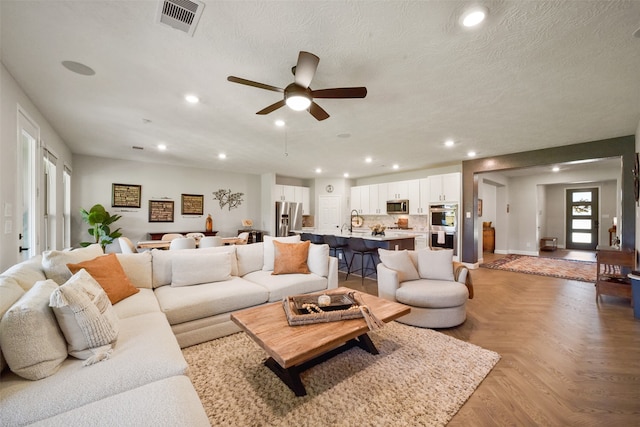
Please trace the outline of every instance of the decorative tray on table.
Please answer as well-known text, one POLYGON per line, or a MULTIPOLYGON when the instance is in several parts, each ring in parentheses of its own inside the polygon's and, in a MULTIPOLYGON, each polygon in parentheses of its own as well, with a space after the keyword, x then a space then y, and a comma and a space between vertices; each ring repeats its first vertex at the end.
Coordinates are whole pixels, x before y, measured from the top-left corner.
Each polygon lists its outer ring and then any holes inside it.
POLYGON ((283 298, 283 306, 289 326, 337 321, 358 318, 362 318, 363 314, 360 308, 362 304, 358 297, 357 298, 354 292, 329 294, 319 293, 290 296, 283 298), (318 298, 325 295, 330 296, 330 301, 327 305, 320 306, 318 298))
POLYGON ((297 314, 308 314, 317 312, 315 307, 322 311, 327 312, 339 310, 346 310, 355 305, 356 307, 358 305, 354 298, 348 294, 338 294, 334 295, 327 295, 330 299, 330 303, 327 305, 318 305, 318 295, 300 295, 291 297, 297 314))

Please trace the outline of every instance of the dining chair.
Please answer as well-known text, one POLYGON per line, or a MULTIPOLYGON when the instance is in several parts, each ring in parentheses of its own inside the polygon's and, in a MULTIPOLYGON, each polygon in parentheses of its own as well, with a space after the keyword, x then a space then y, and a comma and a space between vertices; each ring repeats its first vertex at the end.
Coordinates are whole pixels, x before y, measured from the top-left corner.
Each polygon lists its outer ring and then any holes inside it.
POLYGON ((198 232, 190 232, 192 233, 187 233, 185 237, 191 237, 195 239, 197 243, 199 241, 204 237, 205 237, 204 233, 198 232))
POLYGON ((118 238, 118 240, 121 250, 121 252, 126 254, 137 253, 137 249, 130 239, 126 237, 123 236, 118 238))
POLYGON ((186 249, 196 249, 196 244, 195 239, 191 237, 181 237, 171 240, 171 241, 169 250, 186 249))
POLYGON ((246 244, 248 243, 249 233, 247 232, 241 232, 236 238, 240 240, 235 244, 246 244))
POLYGON ((182 238, 186 237, 181 234, 177 233, 167 233, 169 234, 164 234, 161 239, 161 240, 166 241, 171 241, 177 238, 182 238))
POLYGON ((199 244, 199 248, 217 247, 225 245, 224 244, 224 243, 221 236, 206 236, 202 238, 201 237, 199 244))

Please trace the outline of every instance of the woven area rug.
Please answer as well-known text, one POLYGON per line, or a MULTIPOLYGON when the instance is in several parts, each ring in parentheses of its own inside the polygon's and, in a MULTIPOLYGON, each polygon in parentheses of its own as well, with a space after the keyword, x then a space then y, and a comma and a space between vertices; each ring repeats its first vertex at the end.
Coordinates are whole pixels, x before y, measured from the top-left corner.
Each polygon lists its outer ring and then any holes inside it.
POLYGON ((596 262, 560 259, 556 258, 527 256, 511 254, 489 263, 481 264, 480 267, 545 276, 595 283, 597 270, 596 262))
POLYGON ((359 348, 352 348, 302 373, 301 377, 307 391, 305 397, 296 397, 284 383, 262 364, 267 354, 243 332, 184 349, 183 353, 190 367, 190 376, 208 415, 212 425, 239 426, 383 426, 443 426, 452 418, 501 357, 496 353, 431 330, 411 327, 391 321, 383 329, 369 334, 381 354, 373 355, 359 348))

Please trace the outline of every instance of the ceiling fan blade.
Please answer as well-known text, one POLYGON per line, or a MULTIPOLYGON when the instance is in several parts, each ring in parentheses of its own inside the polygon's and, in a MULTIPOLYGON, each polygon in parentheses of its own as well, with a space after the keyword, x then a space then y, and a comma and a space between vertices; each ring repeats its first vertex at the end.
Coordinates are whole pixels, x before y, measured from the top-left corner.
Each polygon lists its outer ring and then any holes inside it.
POLYGON ((328 113, 322 108, 317 104, 314 102, 312 102, 308 110, 312 116, 313 115, 319 122, 326 119, 330 117, 328 113))
POLYGON ((305 89, 308 88, 316 72, 319 61, 319 57, 313 54, 304 51, 300 51, 297 64, 295 68, 295 83, 300 86, 304 87, 305 89))
POLYGON ((366 87, 351 87, 347 88, 333 88, 329 89, 313 90, 311 93, 313 98, 362 98, 366 97, 367 93, 366 87))
POLYGON ((233 76, 228 76, 227 80, 231 82, 237 83, 250 86, 268 90, 278 92, 284 92, 284 89, 269 85, 233 76))
POLYGON ((256 114, 261 115, 265 115, 270 113, 284 106, 285 104, 285 100, 281 100, 257 112, 256 114))

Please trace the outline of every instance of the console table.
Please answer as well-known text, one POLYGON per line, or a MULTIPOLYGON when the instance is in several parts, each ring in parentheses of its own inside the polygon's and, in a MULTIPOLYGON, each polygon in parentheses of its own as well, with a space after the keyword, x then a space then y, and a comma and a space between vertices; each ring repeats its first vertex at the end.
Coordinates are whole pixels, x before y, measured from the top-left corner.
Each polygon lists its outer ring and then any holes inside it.
POLYGON ((181 234, 184 236, 189 233, 201 233, 205 235, 206 236, 214 236, 216 235, 218 231, 213 231, 209 232, 203 231, 190 231, 182 232, 167 231, 163 232, 148 232, 150 240, 161 240, 163 235, 172 233, 181 234))

